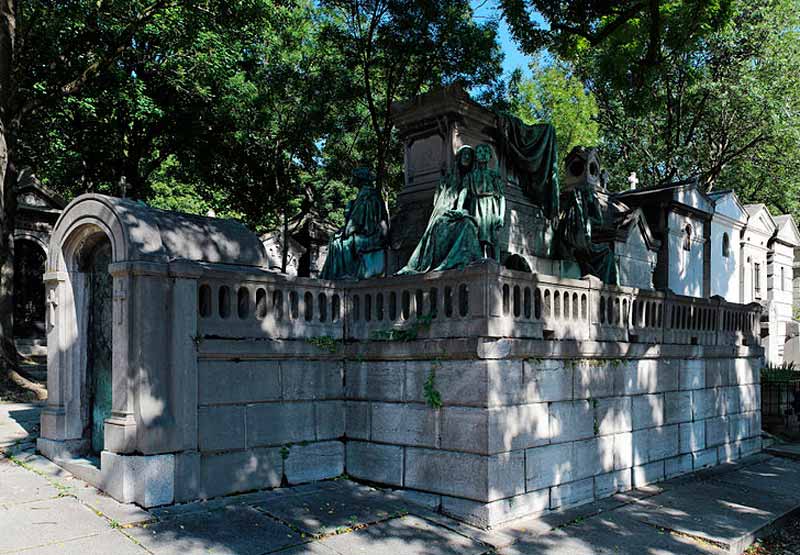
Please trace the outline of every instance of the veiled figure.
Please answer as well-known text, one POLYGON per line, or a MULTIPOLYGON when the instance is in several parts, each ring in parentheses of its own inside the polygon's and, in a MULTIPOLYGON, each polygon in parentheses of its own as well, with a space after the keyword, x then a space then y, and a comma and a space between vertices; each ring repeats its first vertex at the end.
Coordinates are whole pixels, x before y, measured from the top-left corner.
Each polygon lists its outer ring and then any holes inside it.
POLYGON ((398 274, 417 274, 463 267, 481 258, 481 249, 478 237, 478 226, 476 221, 465 209, 468 191, 466 187, 465 178, 473 168, 475 157, 474 149, 467 144, 458 149, 453 167, 447 176, 440 181, 434 200, 434 206, 425 231, 405 267, 400 270, 398 274))
POLYGON ((366 168, 358 168, 353 175, 354 181, 360 188, 356 199, 347 205, 344 228, 332 237, 329 245, 328 254, 320 275, 321 279, 363 279, 383 275, 387 258, 385 251, 388 232, 388 209, 379 189, 375 185, 374 174, 366 168))
POLYGON ((469 202, 469 212, 476 219, 478 226, 478 235, 483 255, 488 258, 499 260, 499 246, 498 235, 504 224, 505 206, 505 198, 503 182, 499 172, 487 166, 492 157, 492 151, 490 146, 486 144, 479 144, 476 149, 476 162, 475 167, 466 177, 469 202))

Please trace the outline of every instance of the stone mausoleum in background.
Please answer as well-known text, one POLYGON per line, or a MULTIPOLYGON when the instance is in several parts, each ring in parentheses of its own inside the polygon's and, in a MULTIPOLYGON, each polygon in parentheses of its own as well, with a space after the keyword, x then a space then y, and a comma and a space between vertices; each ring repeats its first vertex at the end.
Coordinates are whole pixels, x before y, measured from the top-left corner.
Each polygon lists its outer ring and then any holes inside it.
MULTIPOLYGON (((714 202, 689 183, 610 195, 595 151, 581 148, 567 155, 564 188, 560 192, 546 156, 532 156, 535 144, 547 144, 549 129, 522 127, 477 105, 457 87, 432 93, 396 107, 396 125, 406 147, 405 183, 390 225, 368 171, 359 172, 360 195, 348 208, 345 227, 332 237, 323 274, 347 271, 354 259, 366 273, 383 268, 383 276, 358 280, 293 277, 276 272, 260 239, 235 222, 156 210, 132 201, 96 195, 79 196, 64 210, 52 234, 46 276, 49 401, 42 414, 39 451, 118 499, 153 506, 348 475, 356 479, 413 492, 412 498, 462 520, 485 527, 592 500, 760 451, 761 304, 712 296, 712 287, 732 287, 737 277, 712 281, 715 233, 745 229, 742 215, 715 219, 714 202), (415 271, 455 244, 455 255, 474 249, 490 255, 449 271, 415 271)), ((730 233, 728 247, 744 257, 747 239, 730 233)))

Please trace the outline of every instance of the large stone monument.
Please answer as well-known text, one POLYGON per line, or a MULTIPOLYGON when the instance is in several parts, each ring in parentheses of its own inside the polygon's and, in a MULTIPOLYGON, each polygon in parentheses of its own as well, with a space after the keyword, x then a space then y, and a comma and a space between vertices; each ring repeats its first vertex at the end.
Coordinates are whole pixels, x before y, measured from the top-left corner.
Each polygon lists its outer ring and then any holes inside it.
MULTIPOLYGON (((563 265, 549 257, 550 234, 561 215, 559 200, 538 182, 549 174, 518 162, 506 166, 508 152, 491 129, 499 120, 520 151, 549 134, 546 127, 527 130, 495 118, 455 90, 411 102, 397 117, 408 147, 406 183, 394 221, 388 274, 367 279, 326 280, 290 277, 271 271, 260 240, 237 223, 155 210, 134 202, 95 195, 80 196, 67 207, 55 227, 48 258, 48 376, 51 390, 38 447, 44 454, 122 500, 152 506, 341 476, 409 490, 444 513, 486 528, 614 494, 761 450, 759 307, 613 284, 589 276, 579 279, 561 277, 563 265), (473 258, 438 271, 440 262, 465 251, 473 258), (477 155, 465 146, 490 145, 493 156, 477 155), (404 275, 393 275, 417 252, 417 260, 404 275), (494 257, 520 265, 506 269, 494 257)), ((341 243, 383 227, 369 226, 342 230, 341 243)), ((616 234, 609 240, 615 250, 624 237, 616 234)))

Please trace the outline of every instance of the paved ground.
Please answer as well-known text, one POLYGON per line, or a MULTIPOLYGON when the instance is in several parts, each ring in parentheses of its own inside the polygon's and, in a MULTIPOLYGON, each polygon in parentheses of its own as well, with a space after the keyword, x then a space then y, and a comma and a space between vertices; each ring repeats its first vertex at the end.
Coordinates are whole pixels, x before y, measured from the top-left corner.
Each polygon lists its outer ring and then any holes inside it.
POLYGON ((411 503, 400 495, 341 480, 253 493, 147 511, 118 503, 34 453, 31 445, 37 431, 38 406, 0 404, 0 475, 0 554, 150 555, 201 555, 216 554, 261 555, 267 553, 325 555, 437 555, 628 554, 637 555, 739 553, 756 538, 754 533, 800 505, 800 461, 763 455, 615 497, 492 532, 483 532, 411 503))

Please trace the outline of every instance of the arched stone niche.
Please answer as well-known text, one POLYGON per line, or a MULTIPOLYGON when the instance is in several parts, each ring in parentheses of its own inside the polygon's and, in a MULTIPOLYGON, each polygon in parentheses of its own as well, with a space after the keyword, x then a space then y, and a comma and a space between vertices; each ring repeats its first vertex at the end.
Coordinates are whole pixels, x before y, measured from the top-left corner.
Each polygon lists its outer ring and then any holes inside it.
MULTIPOLYGON (((102 447, 96 479, 116 498, 130 501, 141 492, 125 485, 124 476, 132 476, 148 465, 149 456, 159 469, 173 456, 165 454, 196 448, 196 397, 184 393, 196 388, 195 348, 196 320, 180 316, 191 313, 197 298, 196 282, 183 266, 179 276, 170 269, 182 261, 265 268, 267 258, 259 238, 236 222, 153 209, 137 202, 98 195, 82 195, 67 206, 57 222, 50 241, 45 277, 49 399, 43 413, 39 450, 52 459, 68 460, 91 455, 102 447), (97 333, 96 302, 111 303, 110 317, 100 322, 103 335, 111 336, 110 409, 99 426, 92 426, 92 400, 98 392, 92 381, 96 356, 90 348, 90 337, 97 333), (107 271, 111 276, 111 289, 101 296, 93 296, 97 289, 92 280, 96 273, 107 271), (100 245, 110 246, 110 260, 99 266, 94 258, 100 245), (123 465, 118 458, 134 454, 123 465), (122 484, 117 492, 109 481, 122 484), (102 441, 94 435, 102 432, 102 441)), ((153 505, 153 500, 135 499, 143 505, 153 505)))

